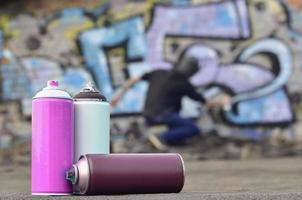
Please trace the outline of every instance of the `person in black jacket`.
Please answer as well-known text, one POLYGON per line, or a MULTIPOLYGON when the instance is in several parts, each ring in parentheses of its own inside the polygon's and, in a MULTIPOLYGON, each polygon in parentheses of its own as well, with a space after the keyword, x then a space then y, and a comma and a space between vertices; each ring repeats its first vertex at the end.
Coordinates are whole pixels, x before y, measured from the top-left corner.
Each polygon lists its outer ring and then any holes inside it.
MULTIPOLYGON (((205 100, 202 95, 196 92, 194 87, 189 80, 199 69, 197 59, 193 57, 183 57, 179 63, 171 70, 156 70, 145 74, 139 77, 129 79, 119 92, 112 98, 111 105, 115 106, 129 88, 138 81, 149 81, 149 87, 147 93, 143 115, 149 125, 158 124, 164 124, 168 126, 168 130, 160 134, 158 138, 162 142, 169 144, 173 144, 200 133, 199 129, 191 120, 181 117, 179 113, 181 109, 181 101, 184 96, 186 96, 194 100, 204 104, 205 100)), ((210 102, 208 106, 213 106, 225 104, 227 100, 223 102, 210 102)))

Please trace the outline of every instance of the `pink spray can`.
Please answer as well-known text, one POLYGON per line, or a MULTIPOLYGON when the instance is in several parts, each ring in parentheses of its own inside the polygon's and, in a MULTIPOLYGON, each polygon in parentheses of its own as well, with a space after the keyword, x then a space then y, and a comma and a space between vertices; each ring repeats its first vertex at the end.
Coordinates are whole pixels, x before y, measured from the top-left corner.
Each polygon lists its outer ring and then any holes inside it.
POLYGON ((47 86, 33 97, 32 106, 32 166, 31 177, 32 175, 31 190, 33 195, 65 195, 72 194, 72 186, 65 178, 65 172, 73 165, 73 148, 74 110, 73 101, 70 95, 66 92, 59 89, 58 81, 52 80, 47 82, 47 86))

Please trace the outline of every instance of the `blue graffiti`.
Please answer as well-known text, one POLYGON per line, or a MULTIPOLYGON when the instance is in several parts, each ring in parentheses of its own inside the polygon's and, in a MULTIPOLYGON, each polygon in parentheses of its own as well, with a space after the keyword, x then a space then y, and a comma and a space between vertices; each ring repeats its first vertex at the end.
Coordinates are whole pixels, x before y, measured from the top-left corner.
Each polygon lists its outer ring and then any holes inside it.
MULTIPOLYGON (((240 54, 239 61, 244 62, 250 57, 259 53, 265 53, 267 52, 271 54, 275 54, 279 60, 279 69, 275 69, 279 71, 279 72, 276 76, 272 82, 265 87, 258 89, 253 92, 246 93, 240 94, 234 97, 233 100, 234 103, 247 99, 260 97, 271 93, 275 91, 284 85, 287 81, 292 71, 292 58, 291 53, 287 46, 280 41, 276 39, 264 39, 266 40, 261 40, 249 47, 244 51, 240 54)), ((272 67, 278 67, 277 65, 272 67)))
MULTIPOLYGON (((126 51, 126 69, 131 77, 140 74, 147 70, 154 70, 160 68, 171 68, 172 64, 164 60, 163 41, 168 36, 184 36, 205 38, 217 37, 223 39, 231 39, 248 38, 250 34, 246 4, 246 0, 235 0, 190 7, 167 6, 155 5, 151 26, 145 29, 142 17, 133 17, 111 25, 107 27, 96 28, 84 31, 79 37, 80 42, 87 68, 93 73, 98 87, 110 99, 115 92, 114 81, 110 74, 111 68, 107 55, 106 49, 114 47, 124 47, 126 51), (136 61, 137 57, 145 61, 138 63, 131 63, 131 59, 136 61), (207 18, 209 12, 213 13, 211 18, 207 18), (204 20, 196 21, 196 18, 204 20)), ((197 57, 203 69, 191 80, 194 84, 202 86, 206 84, 219 83, 234 90, 235 94, 232 102, 237 106, 236 113, 232 110, 225 113, 226 119, 230 122, 236 124, 274 123, 289 122, 294 118, 287 94, 283 88, 291 72, 292 60, 289 49, 281 41, 274 39, 265 39, 257 42, 246 49, 239 57, 239 61, 243 63, 249 58, 258 53, 269 53, 275 55, 280 63, 278 67, 276 76, 267 70, 248 64, 229 64, 229 66, 219 66, 219 58, 216 51, 206 46, 195 45, 186 50, 188 54, 197 57), (276 118, 273 112, 278 108, 281 114, 276 118), (273 102, 268 105, 269 100, 273 102)), ((141 112, 147 86, 142 83, 137 85, 130 90, 114 113, 125 113, 141 112)))
POLYGON ((59 20, 63 23, 70 23, 70 21, 74 21, 76 22, 82 19, 85 19, 84 12, 81 8, 67 8, 69 9, 64 9, 61 14, 61 20, 59 20))
MULTIPOLYGON (((115 24, 107 28, 99 28, 91 29, 82 33, 79 38, 86 64, 89 70, 92 71, 95 76, 98 88, 110 99, 115 92, 109 71, 109 65, 104 48, 126 44, 126 59, 129 60, 140 58, 141 60, 145 57, 147 49, 144 31, 144 24, 141 17, 134 17, 115 24)), ((140 112, 144 103, 137 100, 144 98, 145 92, 146 90, 144 84, 140 84, 130 90, 128 96, 126 96, 122 104, 125 112, 140 112)), ((119 110, 122 111, 121 107, 119 110)))
MULTIPOLYGON (((220 3, 215 3, 191 7, 182 7, 174 6, 170 7, 158 5, 155 6, 152 22, 146 33, 142 17, 133 17, 114 24, 107 27, 96 28, 84 31, 79 37, 81 47, 87 67, 94 75, 97 85, 110 100, 115 90, 112 78, 110 75, 110 65, 104 49, 125 44, 126 52, 126 57, 127 61, 138 58, 145 60, 140 64, 143 69, 171 68, 171 63, 165 61, 163 47, 163 42, 166 36, 171 35, 183 36, 212 37, 228 38, 232 39, 245 38, 249 37, 248 17, 245 9, 243 13, 235 7, 242 7, 246 5, 244 0, 237 0, 235 1, 227 1, 220 3), (210 21, 207 17, 209 10, 213 16, 210 21), (224 22, 228 22, 229 26, 224 26, 224 22), (227 21, 221 22, 222 18, 226 18, 227 21)), ((139 102, 138 99, 144 99, 146 91, 145 86, 136 86, 141 89, 133 88, 126 96, 122 102, 121 107, 116 110, 118 112, 138 112, 142 110, 143 102, 139 102), (135 95, 136 99, 130 98, 130 94, 136 90, 135 95)), ((126 70, 130 69, 129 63, 126 70)))
POLYGON ((31 87, 30 86, 30 80, 26 73, 24 68, 20 68, 20 64, 14 53, 6 49, 4 49, 3 51, 2 49, 3 59, 7 60, 6 61, 5 64, 2 64, 0 70, 1 76, 3 77, 2 82, 2 96, 3 100, 17 100, 21 99, 25 97, 31 97, 32 91, 31 87))
POLYGON ((186 6, 190 5, 191 1, 192 0, 172 0, 172 5, 179 6, 186 6))
POLYGON ((108 3, 104 3, 106 4, 103 4, 100 6, 92 10, 91 12, 94 17, 97 18, 103 15, 109 10, 110 6, 110 4, 108 3))
POLYGON ((92 79, 88 72, 83 69, 67 69, 64 73, 59 64, 55 60, 51 60, 47 58, 41 57, 24 57, 18 58, 13 54, 9 51, 5 50, 4 53, 4 57, 8 60, 8 64, 3 64, 1 67, 1 75, 4 77, 2 83, 2 95, 4 100, 15 100, 27 98, 31 98, 34 94, 42 88, 48 80, 52 79, 56 79, 60 81, 60 86, 64 89, 68 90, 70 94, 74 94, 84 87, 87 82, 92 81, 92 79))
POLYGON ((233 100, 233 106, 231 110, 225 112, 225 119, 230 123, 239 125, 258 124, 271 124, 290 123, 294 120, 294 116, 289 99, 284 87, 291 72, 291 67, 292 59, 289 53, 289 49, 281 42, 275 39, 266 39, 255 43, 240 54, 239 59, 242 63, 234 63, 219 65, 219 58, 217 52, 213 49, 208 47, 203 44, 195 44, 189 47, 183 54, 195 57, 199 60, 200 71, 192 78, 192 82, 200 86, 208 84, 216 84, 228 88, 234 92, 233 100), (273 66, 274 71, 278 71, 278 74, 274 74, 270 71, 256 65, 243 63, 246 59, 260 52, 274 54, 279 62, 273 66))
POLYGON ((62 86, 62 88, 66 89, 71 95, 78 93, 78 91, 84 87, 88 82, 92 82, 93 83, 92 79, 90 75, 86 70, 82 69, 78 69, 68 68, 64 73, 58 80, 59 80, 62 86))
POLYGON ((273 93, 260 98, 247 100, 238 104, 237 109, 238 114, 233 111, 225 111, 225 115, 229 121, 233 123, 238 125, 257 124, 262 124, 269 123, 267 124, 289 123, 293 121, 294 117, 291 110, 291 106, 287 96, 287 95, 282 88, 273 93))

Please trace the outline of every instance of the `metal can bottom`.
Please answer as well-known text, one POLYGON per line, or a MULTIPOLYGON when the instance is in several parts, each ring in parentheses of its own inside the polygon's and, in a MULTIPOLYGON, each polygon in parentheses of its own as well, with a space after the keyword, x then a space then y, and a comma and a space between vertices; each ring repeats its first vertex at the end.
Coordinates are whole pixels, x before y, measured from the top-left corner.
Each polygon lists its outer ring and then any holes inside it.
POLYGON ((33 194, 31 195, 40 196, 64 196, 73 195, 73 193, 50 193, 52 192, 48 193, 44 192, 46 193, 42 192, 44 193, 39 192, 41 193, 37 192, 38 193, 35 192, 30 194, 33 194))

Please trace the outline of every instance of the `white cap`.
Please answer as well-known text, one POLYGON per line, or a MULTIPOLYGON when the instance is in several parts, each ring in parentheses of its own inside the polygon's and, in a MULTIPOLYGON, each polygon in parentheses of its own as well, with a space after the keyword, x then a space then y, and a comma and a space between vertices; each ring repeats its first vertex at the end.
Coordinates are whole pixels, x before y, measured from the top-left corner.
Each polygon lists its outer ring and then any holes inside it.
POLYGON ((59 84, 57 80, 50 80, 47 82, 47 86, 37 93, 33 98, 33 99, 40 98, 59 98, 68 99, 72 99, 70 95, 66 92, 65 91, 60 89, 59 86, 59 84))

